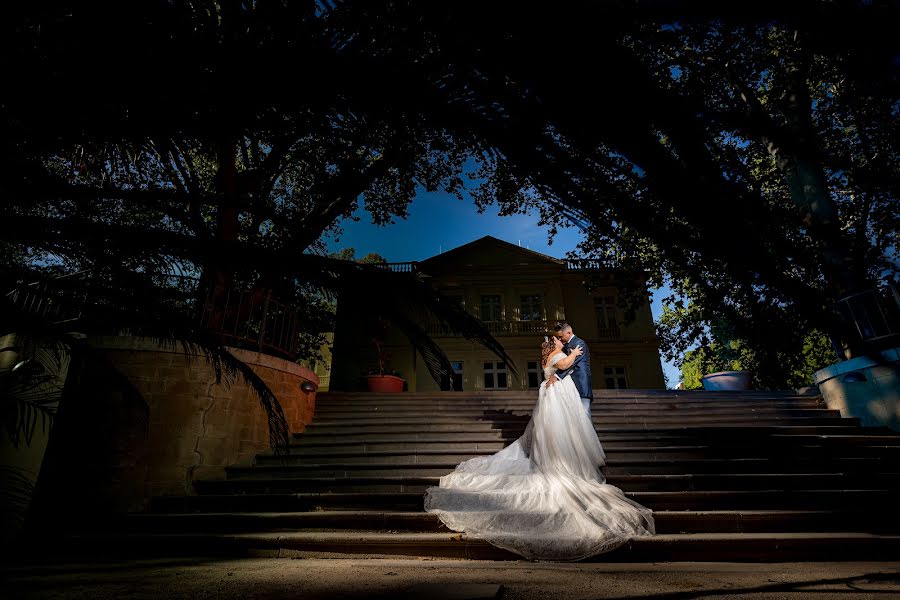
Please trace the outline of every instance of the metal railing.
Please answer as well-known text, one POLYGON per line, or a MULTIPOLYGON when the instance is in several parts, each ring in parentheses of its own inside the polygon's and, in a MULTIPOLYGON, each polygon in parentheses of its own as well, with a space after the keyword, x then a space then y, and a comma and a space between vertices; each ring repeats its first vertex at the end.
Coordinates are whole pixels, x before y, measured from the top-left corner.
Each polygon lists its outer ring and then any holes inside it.
POLYGON ((291 358, 296 358, 299 344, 299 321, 297 308, 274 298, 270 290, 246 290, 232 289, 221 291, 213 289, 207 295, 200 313, 200 325, 206 331, 218 336, 223 343, 240 347, 248 347, 264 353, 282 355, 291 358))
MULTIPOLYGON (((176 310, 183 311, 199 322, 200 330, 218 337, 223 343, 292 359, 296 358, 299 347, 299 312, 297 308, 274 297, 270 290, 212 289, 203 294, 199 277, 164 273, 141 273, 150 283, 156 294, 155 299, 176 310)), ((96 286, 66 286, 66 279, 91 274, 93 270, 85 270, 43 281, 19 284, 7 293, 7 297, 22 311, 37 315, 53 324, 70 323, 76 328, 86 315, 104 310, 103 290, 96 286)))
POLYGON ((869 289, 843 298, 836 303, 837 310, 847 321, 853 325, 860 339, 865 342, 878 342, 900 337, 900 290, 894 285, 890 284, 886 286, 869 289))

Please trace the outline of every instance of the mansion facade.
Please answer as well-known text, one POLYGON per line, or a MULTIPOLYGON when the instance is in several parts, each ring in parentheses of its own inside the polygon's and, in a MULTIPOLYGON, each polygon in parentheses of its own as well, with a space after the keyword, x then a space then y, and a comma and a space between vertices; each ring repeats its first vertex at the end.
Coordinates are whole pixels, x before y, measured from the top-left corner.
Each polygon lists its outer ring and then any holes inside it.
MULTIPOLYGON (((386 266, 424 278, 444 296, 456 298, 466 309, 483 321, 516 365, 516 377, 507 364, 484 347, 444 330, 437 324, 423 323, 424 330, 440 345, 454 366, 454 390, 510 390, 537 389, 543 377, 540 361, 540 345, 544 336, 552 333, 556 322, 567 321, 590 348, 593 388, 666 388, 649 302, 641 304, 633 321, 626 324, 617 305, 616 272, 595 260, 575 261, 550 257, 488 236, 417 263, 390 263, 386 266), (589 292, 585 282, 585 274, 590 271, 594 286, 589 292)), ((367 318, 363 298, 339 298, 328 389, 349 391, 366 389, 364 374, 378 365, 371 341, 358 333, 368 329, 357 320, 367 318)), ((435 382, 410 342, 398 332, 390 331, 384 344, 391 357, 387 367, 400 372, 409 391, 438 391, 442 386, 435 382)))

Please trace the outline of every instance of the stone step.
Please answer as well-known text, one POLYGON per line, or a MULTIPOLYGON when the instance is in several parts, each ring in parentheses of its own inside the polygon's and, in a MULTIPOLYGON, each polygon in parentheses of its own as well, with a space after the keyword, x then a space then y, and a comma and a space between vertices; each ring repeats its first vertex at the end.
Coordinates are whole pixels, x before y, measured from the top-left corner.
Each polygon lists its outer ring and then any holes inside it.
MULTIPOLYGON (((306 531, 338 531, 342 530, 431 532, 449 531, 435 515, 420 511, 389 511, 371 510, 365 511, 174 513, 152 513, 132 514, 111 523, 111 530, 132 533, 140 532, 175 533, 306 531)), ((846 511, 836 510, 717 510, 713 511, 655 511, 654 517, 657 534, 684 533, 736 533, 763 532, 854 531, 880 533, 896 533, 900 528, 900 517, 895 510, 885 516, 868 510, 846 511)))
MULTIPOLYGON (((695 443, 706 443, 723 441, 752 443, 772 439, 777 436, 785 437, 798 435, 835 438, 840 437, 884 437, 894 433, 877 432, 875 428, 861 428, 856 426, 836 425, 799 426, 793 425, 772 425, 738 426, 718 424, 714 426, 695 427, 601 426, 594 427, 601 441, 613 438, 620 440, 655 440, 690 439, 695 443)), ((494 429, 490 424, 478 423, 463 426, 446 424, 409 426, 399 425, 362 429, 309 429, 291 434, 297 443, 329 441, 340 443, 363 440, 393 438, 406 435, 411 439, 425 439, 436 436, 444 439, 476 435, 493 435, 500 439, 515 439, 524 433, 524 425, 494 429)))
MULTIPOLYGON (((634 419, 616 422, 610 420, 594 419, 595 431, 623 431, 691 429, 714 427, 725 427, 738 428, 783 426, 788 427, 845 427, 844 432, 850 432, 858 427, 858 418, 786 418, 782 419, 769 417, 756 419, 750 417, 739 420, 730 418, 720 419, 634 419)), ((512 420, 436 422, 423 420, 407 422, 401 422, 391 419, 345 422, 314 422, 308 425, 304 433, 319 432, 332 434, 347 433, 370 433, 375 432, 396 433, 410 431, 445 431, 468 432, 497 430, 507 432, 514 437, 520 435, 527 424, 527 418, 516 421, 512 420)))
MULTIPOLYGON (((370 557, 374 555, 399 555, 491 560, 521 560, 520 556, 458 533, 395 533, 349 531, 331 532, 207 534, 95 534, 75 535, 67 541, 70 548, 53 548, 57 553, 78 550, 79 554, 108 556, 118 558, 136 556, 184 556, 193 555, 237 557, 248 556, 298 557, 331 553, 341 556, 370 557)), ((586 559, 592 562, 727 561, 780 562, 788 561, 875 560, 888 561, 900 558, 900 536, 847 532, 828 533, 738 533, 665 534, 631 540, 617 550, 586 559)))
MULTIPOLYGON (((501 438, 492 436, 481 440, 462 440, 444 439, 409 441, 343 441, 299 443, 292 443, 289 448, 289 455, 297 456, 324 455, 341 452, 364 454, 371 452, 420 452, 425 451, 456 450, 468 452, 478 450, 483 450, 492 453, 505 447, 514 440, 510 438, 501 438)), ((264 457, 274 456, 269 452, 257 456, 264 457)))
MULTIPOLYGON (((841 419, 839 410, 814 409, 807 411, 760 411, 727 413, 655 414, 647 413, 625 414, 618 413, 592 414, 592 420, 595 424, 640 423, 648 422, 681 424, 726 422, 731 423, 754 423, 762 421, 782 422, 787 421, 803 424, 828 423, 830 419, 841 419)), ((315 418, 309 427, 344 426, 370 426, 374 424, 462 423, 479 422, 502 423, 527 423, 531 413, 515 414, 507 412, 497 413, 486 413, 482 411, 476 411, 469 413, 424 413, 417 415, 374 413, 368 414, 350 414, 338 417, 330 415, 326 418, 315 418)))
MULTIPOLYGON (((648 417, 681 417, 685 418, 713 416, 732 416, 740 418, 749 415, 770 415, 782 417, 828 417, 840 412, 821 408, 730 407, 694 409, 668 409, 663 407, 652 409, 602 410, 592 407, 592 418, 597 419, 648 417)), ((325 421, 354 420, 377 418, 408 419, 424 419, 428 420, 443 419, 494 418, 508 415, 515 416, 531 415, 533 407, 524 407, 516 409, 502 410, 476 409, 437 409, 405 410, 325 411, 317 410, 313 420, 325 421)))
MULTIPOLYGON (((702 445, 711 444, 744 448, 750 443, 760 446, 792 447, 801 444, 819 444, 837 447, 846 447, 872 445, 900 445, 900 434, 886 435, 867 434, 865 430, 858 430, 857 434, 772 433, 761 427, 735 432, 732 428, 726 435, 718 430, 672 433, 656 431, 625 432, 599 432, 599 438, 602 444, 617 443, 647 446, 686 445, 702 445)), ((372 433, 333 435, 311 432, 293 434, 290 448, 299 451, 306 449, 336 447, 353 445, 360 448, 372 445, 413 444, 456 444, 501 442, 508 445, 515 437, 503 437, 502 432, 493 430, 481 432, 436 432, 372 433)))
MULTIPOLYGON (((893 457, 823 457, 715 458, 673 458, 662 454, 648 458, 620 455, 608 455, 607 476, 649 474, 694 474, 795 473, 888 473, 898 470, 898 461, 893 457)), ((367 461, 355 456, 352 463, 343 457, 330 462, 319 457, 278 460, 269 460, 251 467, 228 467, 226 471, 230 479, 301 477, 350 477, 443 475, 449 473, 461 462, 482 455, 472 454, 452 454, 440 457, 411 455, 411 461, 401 462, 367 461)))
MULTIPOLYGON (((655 399, 651 400, 637 399, 600 399, 594 398, 591 405, 594 409, 623 410, 637 410, 662 408, 675 409, 750 408, 780 407, 787 408, 803 408, 812 409, 825 407, 824 402, 818 398, 792 399, 788 398, 750 399, 655 399)), ((316 410, 337 411, 389 410, 393 411, 438 409, 445 410, 503 409, 508 408, 532 408, 538 401, 537 393, 525 398, 489 400, 392 400, 344 401, 340 402, 316 400, 316 410)))
MULTIPOLYGON (((699 401, 712 400, 745 399, 813 399, 822 397, 817 393, 797 393, 791 390, 761 391, 752 390, 740 391, 623 389, 618 390, 596 389, 592 391, 593 399, 616 400, 653 400, 662 399, 699 401)), ((388 393, 356 392, 342 392, 330 391, 317 394, 317 402, 344 401, 377 401, 394 400, 414 402, 419 401, 455 400, 459 401, 468 399, 483 400, 498 400, 517 399, 534 397, 538 390, 511 390, 489 391, 482 390, 451 392, 411 392, 388 393)))
MULTIPOLYGON (((375 476, 373 470, 361 469, 352 471, 324 470, 314 473, 295 468, 275 474, 262 473, 263 467, 249 467, 240 476, 235 472, 237 468, 229 469, 229 478, 221 480, 198 480, 193 483, 200 493, 246 493, 350 491, 361 492, 424 492, 427 487, 438 485, 440 476, 449 472, 450 468, 438 469, 418 468, 412 476, 410 469, 380 469, 375 476)), ((900 489, 900 473, 856 473, 700 473, 617 475, 608 477, 608 483, 628 491, 750 490, 763 489, 803 490, 808 489, 861 489, 871 486, 892 490, 900 489)))
MULTIPOLYGON (((417 442, 385 444, 381 448, 378 444, 333 446, 305 448, 291 448, 290 454, 284 456, 267 453, 257 454, 256 464, 294 464, 354 462, 411 463, 425 460, 442 461, 460 461, 477 456, 490 456, 506 446, 504 441, 471 443, 439 443, 417 442)), ((603 444, 609 462, 614 463, 621 459, 642 460, 662 460, 714 458, 781 458, 787 455, 793 458, 814 458, 827 459, 850 458, 881 458, 893 460, 900 458, 900 446, 867 446, 831 447, 826 445, 781 447, 782 446, 749 448, 737 446, 685 445, 679 446, 645 446, 612 442, 603 444)))
MULTIPOLYGON (((527 401, 487 402, 460 402, 402 403, 365 403, 361 404, 347 403, 316 403, 316 414, 330 414, 360 412, 382 412, 397 413, 431 411, 512 410, 532 410, 536 403, 536 398, 527 401)), ((679 410, 710 410, 804 409, 811 410, 825 407, 812 400, 783 401, 767 400, 707 402, 671 402, 667 401, 614 403, 595 401, 591 405, 592 411, 618 411, 627 412, 632 411, 679 410)))
MULTIPOLYGON (((862 508, 882 513, 893 512, 900 501, 900 491, 873 488, 878 482, 871 482, 867 488, 834 490, 830 489, 793 490, 777 489, 667 491, 625 491, 627 496, 655 511, 701 511, 730 509, 749 510, 771 509, 838 510, 852 511, 862 508)), ((268 493, 220 494, 201 485, 198 490, 202 495, 154 497, 151 501, 151 511, 170 513, 198 512, 273 511, 277 512, 355 510, 423 511, 423 494, 419 492, 336 492, 268 493)))

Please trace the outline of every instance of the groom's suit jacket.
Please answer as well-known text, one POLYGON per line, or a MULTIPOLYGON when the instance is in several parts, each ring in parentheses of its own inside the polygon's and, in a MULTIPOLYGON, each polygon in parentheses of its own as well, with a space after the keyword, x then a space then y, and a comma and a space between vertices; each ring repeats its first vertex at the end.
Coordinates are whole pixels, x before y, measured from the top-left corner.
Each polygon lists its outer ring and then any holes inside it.
POLYGON ((582 354, 576 358, 573 364, 567 369, 557 373, 558 378, 561 379, 567 376, 571 376, 579 393, 581 398, 592 398, 592 384, 590 360, 590 352, 586 343, 580 338, 573 335, 569 342, 563 346, 563 351, 568 355, 576 346, 582 346, 582 354))

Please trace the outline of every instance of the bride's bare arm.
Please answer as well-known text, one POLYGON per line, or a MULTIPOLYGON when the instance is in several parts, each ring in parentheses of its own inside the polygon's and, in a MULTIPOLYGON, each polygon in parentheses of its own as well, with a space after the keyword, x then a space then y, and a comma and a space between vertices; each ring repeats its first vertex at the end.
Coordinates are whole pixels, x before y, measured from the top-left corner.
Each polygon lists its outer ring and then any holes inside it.
POLYGON ((583 351, 581 346, 577 346, 576 348, 572 350, 570 354, 564 358, 556 362, 555 365, 557 368, 562 370, 566 369, 572 365, 577 357, 581 355, 583 351))

